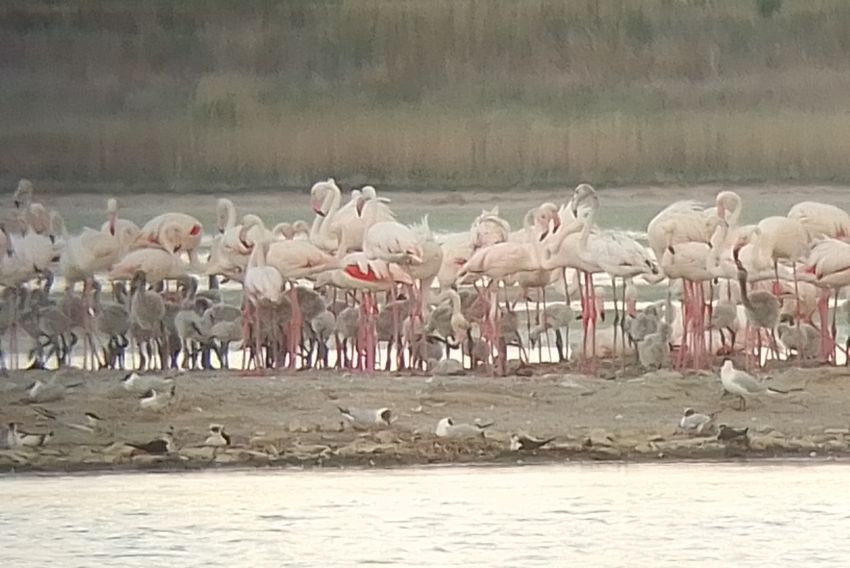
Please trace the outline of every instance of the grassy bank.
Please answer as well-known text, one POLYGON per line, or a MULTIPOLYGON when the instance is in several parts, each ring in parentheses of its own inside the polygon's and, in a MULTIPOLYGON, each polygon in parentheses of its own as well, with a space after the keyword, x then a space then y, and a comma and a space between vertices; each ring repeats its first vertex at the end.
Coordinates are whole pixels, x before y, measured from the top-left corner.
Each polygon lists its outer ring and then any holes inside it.
POLYGON ((758 13, 755 2, 740 0, 592 0, 565 3, 552 0, 360 0, 272 2, 179 1, 169 2, 11 0, 0 5, 0 122, 0 180, 23 176, 79 184, 114 183, 196 189, 214 186, 302 186, 322 176, 403 186, 481 184, 500 187, 570 183, 581 178, 607 184, 715 181, 850 181, 850 119, 844 99, 850 87, 850 5, 840 0, 786 1, 770 18, 758 13))

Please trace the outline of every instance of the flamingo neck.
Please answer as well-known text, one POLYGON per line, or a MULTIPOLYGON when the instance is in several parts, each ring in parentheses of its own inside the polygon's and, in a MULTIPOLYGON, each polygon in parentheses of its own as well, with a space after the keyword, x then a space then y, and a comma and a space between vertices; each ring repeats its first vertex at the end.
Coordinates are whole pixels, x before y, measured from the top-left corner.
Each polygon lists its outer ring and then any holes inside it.
POLYGON ((226 211, 226 221, 224 229, 226 230, 235 227, 236 223, 236 211, 235 206, 232 201, 228 200, 224 202, 224 206, 226 211))
POLYGON ((338 187, 334 184, 323 202, 322 209, 326 215, 319 222, 317 227, 314 220, 314 227, 319 231, 317 235, 325 246, 323 248, 332 249, 339 245, 338 241, 331 232, 331 225, 340 206, 341 200, 341 193, 338 187))

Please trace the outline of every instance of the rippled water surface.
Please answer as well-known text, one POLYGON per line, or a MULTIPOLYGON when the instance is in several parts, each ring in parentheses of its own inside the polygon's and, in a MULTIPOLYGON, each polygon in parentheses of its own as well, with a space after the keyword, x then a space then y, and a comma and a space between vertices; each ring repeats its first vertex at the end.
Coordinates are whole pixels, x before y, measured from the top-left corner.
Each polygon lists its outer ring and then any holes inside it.
POLYGON ((124 567, 195 566, 428 566, 606 566, 847 566, 850 558, 850 466, 837 464, 802 465, 785 463, 765 465, 581 465, 514 468, 445 468, 390 471, 306 472, 227 472, 51 477, 9 477, 0 479, 0 566, 124 567))

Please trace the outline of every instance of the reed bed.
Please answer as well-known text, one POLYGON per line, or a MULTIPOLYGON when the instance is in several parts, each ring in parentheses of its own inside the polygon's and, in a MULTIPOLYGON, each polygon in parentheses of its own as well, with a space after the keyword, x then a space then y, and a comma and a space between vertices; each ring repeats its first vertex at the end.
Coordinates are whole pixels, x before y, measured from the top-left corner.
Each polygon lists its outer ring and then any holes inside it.
POLYGON ((757 10, 757 2, 730 0, 663 0, 558 2, 551 0, 349 0, 305 2, 168 2, 11 0, 0 5, 0 122, 0 180, 24 176, 84 185, 102 182, 202 190, 212 184, 235 186, 301 186, 323 175, 400 186, 486 185, 494 188, 571 182, 581 179, 610 184, 697 181, 850 181, 850 117, 845 106, 850 77, 850 4, 839 0, 786 1, 768 18, 757 10))

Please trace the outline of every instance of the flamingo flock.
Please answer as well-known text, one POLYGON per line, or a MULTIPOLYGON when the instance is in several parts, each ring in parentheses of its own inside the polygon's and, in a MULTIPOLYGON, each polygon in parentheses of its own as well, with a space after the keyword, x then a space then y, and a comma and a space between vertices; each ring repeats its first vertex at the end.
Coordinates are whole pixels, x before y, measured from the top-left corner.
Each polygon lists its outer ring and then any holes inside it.
POLYGON ((0 227, 0 365, 6 368, 6 346, 12 365, 39 368, 67 365, 81 349, 84 368, 189 369, 231 368, 230 352, 242 350, 241 370, 255 374, 271 368, 345 368, 361 371, 446 368, 479 369, 502 374, 539 363, 575 365, 595 373, 605 358, 647 367, 707 368, 720 356, 742 354, 751 366, 789 357, 834 364, 848 346, 837 343, 837 317, 849 315, 839 304, 841 290, 850 284, 850 215, 835 206, 809 201, 794 205, 786 216, 769 216, 752 225, 740 225, 744 201, 733 191, 720 191, 711 207, 684 200, 665 207, 648 224, 645 244, 622 231, 600 227, 595 223, 603 202, 593 186, 581 184, 559 204, 546 202, 529 209, 515 232, 496 206, 472 219, 469 230, 440 240, 431 231, 427 216, 414 225, 399 222, 388 200, 370 186, 352 190, 347 200, 333 178, 312 185, 309 203, 314 219, 267 227, 259 214, 238 215, 233 200, 217 200, 215 233, 207 236, 199 219, 178 211, 160 214, 140 226, 119 216, 118 201, 107 199, 102 226, 70 233, 59 213, 36 201, 33 183, 21 179, 0 227), (639 295, 665 285, 664 298, 637 309, 639 295), (606 315, 606 299, 614 305, 610 337, 600 338, 599 323, 606 315), (570 326, 581 320, 581 341, 570 344, 570 326), (28 338, 29 351, 19 349, 20 338, 28 338), (55 277, 61 277, 61 290, 54 290, 55 277), (519 360, 509 367, 512 352, 519 360))

